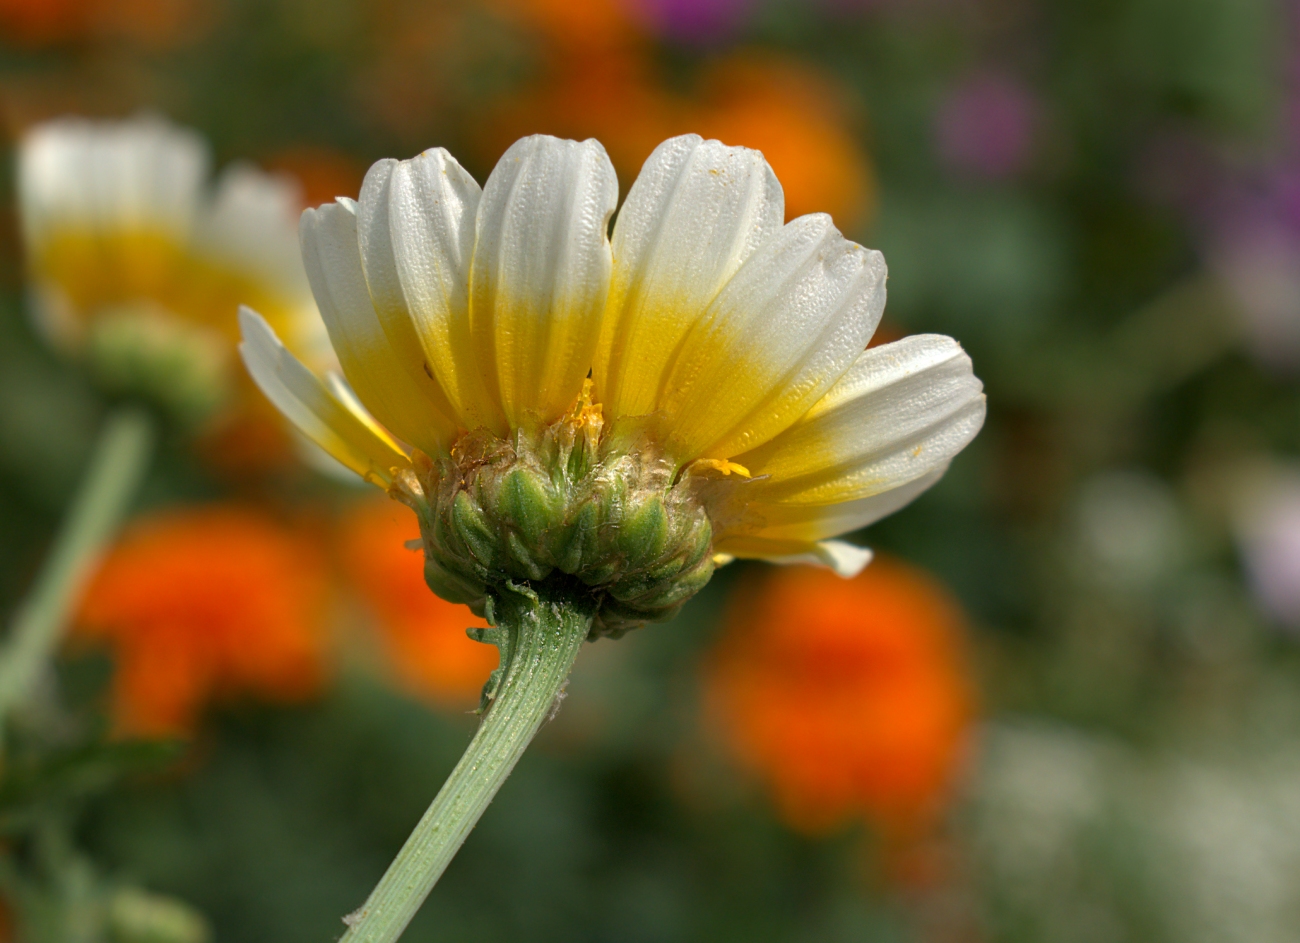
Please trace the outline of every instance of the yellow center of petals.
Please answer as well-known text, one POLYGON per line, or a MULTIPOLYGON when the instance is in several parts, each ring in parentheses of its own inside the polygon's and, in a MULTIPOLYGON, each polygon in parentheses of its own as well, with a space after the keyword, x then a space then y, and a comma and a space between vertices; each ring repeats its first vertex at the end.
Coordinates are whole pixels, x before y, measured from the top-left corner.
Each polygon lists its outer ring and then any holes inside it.
POLYGON ((280 334, 295 335, 292 302, 262 280, 220 261, 199 256, 168 233, 156 231, 110 232, 70 230, 56 233, 36 250, 32 270, 38 280, 53 284, 64 295, 78 319, 87 320, 100 311, 149 301, 189 323, 213 329, 235 344, 239 338, 236 313, 241 303, 257 309, 280 334))

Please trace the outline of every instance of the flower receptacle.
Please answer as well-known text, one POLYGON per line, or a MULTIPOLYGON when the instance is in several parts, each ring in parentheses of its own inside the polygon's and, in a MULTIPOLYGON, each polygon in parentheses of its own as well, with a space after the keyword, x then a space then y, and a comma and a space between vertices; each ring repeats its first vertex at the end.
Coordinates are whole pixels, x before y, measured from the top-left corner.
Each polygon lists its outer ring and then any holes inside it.
POLYGON ((620 440, 616 449, 600 439, 598 407, 588 405, 556 423, 518 432, 508 441, 481 431, 464 435, 444 457, 417 456, 412 472, 397 479, 392 494, 417 511, 426 557, 426 580, 433 591, 449 601, 467 603, 481 614, 487 599, 508 583, 564 582, 591 596, 597 608, 591 635, 616 636, 643 623, 671 618, 685 601, 707 583, 713 571, 711 522, 690 478, 677 475, 674 465, 648 447, 620 440))

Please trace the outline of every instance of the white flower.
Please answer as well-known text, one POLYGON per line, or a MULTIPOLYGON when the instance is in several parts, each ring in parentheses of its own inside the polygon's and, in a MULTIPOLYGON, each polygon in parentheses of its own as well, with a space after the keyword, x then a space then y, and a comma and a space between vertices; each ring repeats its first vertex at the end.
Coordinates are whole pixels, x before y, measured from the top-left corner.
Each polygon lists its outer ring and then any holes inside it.
POLYGON ((726 556, 818 560, 848 574, 862 568, 870 552, 827 538, 860 528, 900 508, 935 482, 984 422, 985 396, 960 345, 945 336, 921 335, 866 351, 885 304, 884 257, 844 239, 824 213, 784 222, 783 190, 761 153, 687 135, 666 141, 649 157, 608 234, 619 186, 602 145, 537 136, 520 140, 506 152, 482 189, 444 149, 433 149, 407 161, 384 160, 371 167, 357 201, 341 200, 304 213, 301 232, 307 272, 346 378, 317 379, 284 349, 252 310, 242 313, 245 362, 268 396, 317 442, 360 475, 388 485, 415 454, 445 455, 465 433, 483 429, 503 439, 532 424, 554 423, 583 401, 585 380, 606 435, 663 457, 681 474, 716 479, 709 505, 716 552, 726 556))
POLYGON ((300 198, 294 182, 241 163, 227 167, 209 193, 210 155, 200 135, 150 116, 118 121, 59 118, 34 127, 24 135, 18 150, 18 194, 29 275, 32 313, 39 330, 60 347, 77 350, 105 319, 149 320, 210 338, 219 351, 232 353, 238 337, 234 315, 240 302, 255 302, 295 351, 313 363, 329 364, 328 344, 303 270, 295 232, 300 198))

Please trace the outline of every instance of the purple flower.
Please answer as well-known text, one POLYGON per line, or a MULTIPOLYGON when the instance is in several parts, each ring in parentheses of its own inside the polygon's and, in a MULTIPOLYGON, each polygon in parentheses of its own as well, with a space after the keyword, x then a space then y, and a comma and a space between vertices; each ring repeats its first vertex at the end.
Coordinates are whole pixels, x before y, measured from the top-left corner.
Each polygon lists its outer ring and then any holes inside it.
POLYGON ((754 0, 625 0, 642 21, 654 32, 666 38, 686 43, 704 45, 726 40, 731 37, 743 26, 755 4, 754 0))
POLYGON ((1234 302, 1248 348, 1261 363, 1274 369, 1293 371, 1300 366, 1300 165, 1282 160, 1263 171, 1230 173, 1202 210, 1208 235, 1204 248, 1210 270, 1217 274, 1234 302))
POLYGON ((1293 469, 1272 469, 1267 473, 1250 480, 1238 525, 1239 540, 1250 585, 1260 606, 1289 629, 1300 630, 1300 473, 1293 469))
POLYGON ((1028 165, 1037 118, 1037 105, 1029 91, 1014 78, 994 72, 981 72, 969 77, 952 89, 941 104, 936 115, 935 131, 939 154, 945 164, 958 173, 992 179, 1001 179, 1020 173, 1028 165))
POLYGON ((1291 371, 1300 365, 1300 232, 1270 214, 1247 222, 1239 220, 1223 228, 1210 251, 1210 263, 1228 289, 1237 307, 1247 345, 1257 360, 1274 369, 1291 371))

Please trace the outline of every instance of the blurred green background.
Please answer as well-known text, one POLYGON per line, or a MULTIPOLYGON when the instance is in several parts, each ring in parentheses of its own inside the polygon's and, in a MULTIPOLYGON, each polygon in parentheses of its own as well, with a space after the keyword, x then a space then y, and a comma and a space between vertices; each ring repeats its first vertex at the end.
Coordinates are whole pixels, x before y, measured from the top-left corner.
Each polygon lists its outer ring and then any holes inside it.
MULTIPOLYGON (((415 940, 1063 942, 1300 940, 1300 53, 1297 5, 1279 0, 462 0, 0 0, 0 109, 6 180, 13 180, 13 146, 33 123, 66 113, 119 118, 148 110, 201 131, 221 164, 243 158, 299 177, 307 204, 355 193, 370 161, 445 145, 481 181, 513 138, 538 131, 603 140, 626 188, 655 142, 686 130, 764 149, 783 182, 791 214, 827 210, 849 237, 885 252, 891 276, 883 333, 947 332, 964 344, 988 393, 988 424, 934 490, 860 539, 929 573, 960 601, 968 631, 963 652, 980 704, 941 817, 901 868, 869 813, 812 834, 783 818, 760 774, 734 762, 708 718, 702 679, 733 591, 759 566, 730 566, 675 620, 584 651, 566 702, 497 799, 405 938, 415 940)), ((201 911, 219 941, 324 941, 342 934, 341 914, 361 902, 467 743, 474 718, 398 685, 368 645, 339 628, 329 679, 314 696, 283 707, 241 697, 216 705, 165 761, 21 795, 101 876, 176 897, 201 911)), ((44 347, 24 315, 24 268, 12 185, 0 186, 0 608, 12 613, 28 587, 83 470, 108 403, 77 365, 44 347)), ((139 504, 141 510, 238 495, 298 508, 355 504, 358 489, 304 471, 233 486, 175 436, 165 441, 139 504)), ((8 816, 0 892, 68 903, 71 893, 21 816, 8 816)), ((77 648, 62 667, 69 715, 102 732, 110 663, 77 648)))

